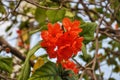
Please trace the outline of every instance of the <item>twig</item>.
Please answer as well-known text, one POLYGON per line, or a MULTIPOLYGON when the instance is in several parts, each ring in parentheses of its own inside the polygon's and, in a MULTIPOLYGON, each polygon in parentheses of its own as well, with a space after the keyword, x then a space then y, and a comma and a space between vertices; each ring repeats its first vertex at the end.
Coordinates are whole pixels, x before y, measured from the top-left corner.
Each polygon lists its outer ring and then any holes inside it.
POLYGON ((102 75, 102 72, 100 68, 101 66, 100 67, 100 62, 97 60, 99 72, 101 77, 101 80, 105 80, 104 79, 102 75))
POLYGON ((104 34, 114 40, 120 43, 120 40, 116 38, 115 38, 111 35, 106 32, 100 31, 101 34, 104 34))
POLYGON ((84 66, 87 67, 93 63, 93 60, 91 61, 84 66))
POLYGON ((79 79, 80 80, 82 80, 83 76, 84 76, 85 70, 84 70, 81 75, 79 79))
POLYGON ((79 79, 80 80, 82 80, 83 76, 85 73, 89 75, 93 78, 92 71, 91 73, 92 69, 92 68, 87 67, 92 63, 90 62, 88 66, 85 66, 85 67, 81 65, 78 61, 73 58, 71 59, 73 60, 78 64, 78 68, 81 68, 79 69, 83 71, 79 79))
POLYGON ((16 10, 19 6, 22 1, 23 0, 19 0, 19 1, 16 6, 13 10, 12 12, 15 12, 16 10))
POLYGON ((58 8, 54 8, 42 6, 38 5, 40 4, 38 3, 33 0, 23 0, 25 1, 31 4, 32 4, 37 7, 44 9, 57 10, 63 7, 61 6, 63 5, 61 1, 61 3, 59 7, 58 8))
POLYGON ((8 77, 1 75, 3 74, 0 74, 0 78, 4 79, 5 80, 16 80, 18 79, 7 78, 8 77))
POLYGON ((104 17, 105 16, 103 16, 100 21, 100 23, 96 29, 96 38, 95 40, 96 44, 96 49, 95 56, 93 62, 94 60, 94 63, 92 67, 93 68, 95 68, 96 61, 99 48, 99 43, 98 45, 99 41, 98 42, 99 35, 98 37, 99 32, 99 28, 102 23, 102 21, 104 17))
POLYGON ((99 29, 101 25, 104 18, 104 14, 103 17, 101 19, 99 24, 96 29, 96 36, 95 40, 96 44, 96 48, 95 51, 96 49, 94 60, 93 58, 93 63, 92 67, 94 80, 97 80, 94 69, 95 69, 95 67, 97 60, 97 56, 99 48, 99 39, 98 41, 99 35, 98 37, 99 33, 99 29))
POLYGON ((93 19, 88 11, 89 11, 88 6, 87 8, 86 4, 84 4, 83 0, 79 0, 79 1, 82 5, 84 8, 85 13, 86 12, 88 16, 91 21, 94 21, 94 19, 93 19))
POLYGON ((76 62, 80 68, 84 69, 84 68, 76 59, 72 58, 72 60, 76 62))
POLYGON ((16 10, 19 6, 22 0, 20 0, 17 4, 15 8, 10 12, 9 11, 5 17, 0 19, 0 21, 6 20, 11 13, 16 11, 16 10))
POLYGON ((7 80, 9 79, 6 79, 6 77, 0 74, 0 78, 7 80))

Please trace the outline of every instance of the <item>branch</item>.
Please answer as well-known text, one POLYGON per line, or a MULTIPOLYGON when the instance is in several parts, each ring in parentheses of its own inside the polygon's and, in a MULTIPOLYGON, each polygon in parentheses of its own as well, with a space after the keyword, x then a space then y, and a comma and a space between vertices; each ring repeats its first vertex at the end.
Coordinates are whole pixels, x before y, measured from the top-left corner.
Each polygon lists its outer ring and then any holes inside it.
MULTIPOLYGON (((10 45, 5 39, 2 38, 4 37, 0 37, 0 45, 4 45, 9 48, 10 48, 12 54, 19 58, 20 60, 25 61, 26 57, 22 55, 22 53, 18 50, 10 45)), ((30 63, 32 67, 34 64, 31 60, 30 63)))

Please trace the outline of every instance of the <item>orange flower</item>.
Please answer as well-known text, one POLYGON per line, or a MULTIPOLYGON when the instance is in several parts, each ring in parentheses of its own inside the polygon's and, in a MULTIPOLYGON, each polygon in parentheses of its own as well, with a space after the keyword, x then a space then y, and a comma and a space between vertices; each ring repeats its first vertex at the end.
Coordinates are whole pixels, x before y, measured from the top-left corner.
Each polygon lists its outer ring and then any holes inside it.
POLYGON ((82 37, 78 37, 78 35, 74 35, 74 33, 66 32, 61 36, 60 37, 56 43, 56 44, 58 47, 58 54, 57 59, 58 57, 58 62, 61 62, 63 60, 67 60, 74 55, 76 55, 78 51, 80 51, 82 44, 83 38, 82 37), (59 55, 61 57, 62 55, 62 59, 59 58, 59 55))
POLYGON ((61 63, 63 68, 65 68, 67 70, 72 70, 76 75, 79 71, 79 70, 74 62, 73 62, 69 60, 61 63))
POLYGON ((48 30, 42 31, 41 34, 43 41, 41 42, 41 46, 45 48, 46 48, 46 50, 50 58, 57 58, 57 62, 59 62, 59 63, 64 60, 67 60, 78 53, 78 51, 80 51, 82 44, 83 38, 79 36, 79 34, 82 30, 83 29, 79 28, 80 22, 78 21, 71 22, 68 18, 64 18, 63 21, 63 26, 65 29, 65 31, 62 30, 60 24, 57 23, 53 25, 50 23, 48 23, 48 30))
POLYGON ((80 22, 76 20, 73 22, 71 22, 69 18, 64 18, 62 22, 64 27, 65 27, 66 31, 72 31, 78 35, 82 30, 83 29, 79 28, 80 22))
POLYGON ((46 48, 46 49, 48 53, 50 58, 55 58, 56 56, 56 51, 54 50, 56 46, 56 42, 60 35, 61 36, 63 34, 62 29, 61 29, 59 24, 57 23, 53 25, 50 23, 48 23, 48 30, 42 31, 41 34, 43 41, 41 42, 41 46, 45 48, 46 48))
POLYGON ((57 42, 58 48, 60 46, 64 46, 66 44, 70 44, 79 36, 77 35, 73 35, 75 34, 70 32, 66 32, 61 36, 60 36, 57 42))
POLYGON ((53 43, 57 42, 56 41, 59 37, 60 36, 63 34, 62 29, 61 29, 59 24, 57 23, 53 25, 50 23, 48 23, 48 30, 42 31, 41 35, 43 39, 43 40, 52 42, 53 43))
POLYGON ((20 36, 22 35, 22 30, 18 30, 16 31, 19 37, 20 36))
POLYGON ((79 50, 80 52, 82 45, 83 37, 80 37, 76 38, 72 44, 72 49, 75 56, 79 50))
POLYGON ((62 45, 59 49, 58 47, 57 56, 57 62, 59 62, 59 63, 64 60, 67 60, 72 57, 73 53, 71 46, 68 44, 67 44, 63 46, 62 45))

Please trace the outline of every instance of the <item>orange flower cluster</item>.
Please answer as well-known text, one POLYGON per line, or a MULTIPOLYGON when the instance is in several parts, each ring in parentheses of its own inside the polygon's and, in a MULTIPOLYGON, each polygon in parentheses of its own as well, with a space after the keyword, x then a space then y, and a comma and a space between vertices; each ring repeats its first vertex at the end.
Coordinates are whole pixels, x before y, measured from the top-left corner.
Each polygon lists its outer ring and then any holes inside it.
POLYGON ((76 20, 72 22, 67 18, 64 18, 62 22, 62 26, 61 27, 59 23, 55 23, 53 26, 51 23, 48 23, 48 30, 42 31, 41 34, 43 41, 41 42, 41 46, 45 48, 50 58, 57 58, 57 62, 60 63, 63 61, 66 61, 70 59, 70 58, 78 53, 78 51, 80 51, 82 45, 83 37, 80 37, 79 34, 82 30, 83 29, 79 28, 80 22, 76 20))
POLYGON ((72 70, 75 74, 77 74, 79 70, 74 62, 73 62, 69 60, 68 61, 62 62, 63 69, 64 68, 68 70, 72 70))

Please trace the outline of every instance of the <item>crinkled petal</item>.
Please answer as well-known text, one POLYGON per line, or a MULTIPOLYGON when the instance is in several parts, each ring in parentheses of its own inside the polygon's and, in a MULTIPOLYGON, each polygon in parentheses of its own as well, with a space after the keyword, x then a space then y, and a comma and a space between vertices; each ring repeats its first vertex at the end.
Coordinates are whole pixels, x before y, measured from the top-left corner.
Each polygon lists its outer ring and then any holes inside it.
POLYGON ((72 23, 72 27, 74 28, 78 28, 80 25, 80 21, 76 20, 72 23))
POLYGON ((46 49, 48 54, 50 58, 56 58, 57 56, 57 54, 55 50, 54 52, 54 47, 50 47, 46 49))
POLYGON ((66 61, 61 63, 63 68, 68 69, 66 70, 71 70, 76 74, 77 74, 79 70, 74 62, 73 62, 69 60, 66 61))
POLYGON ((71 28, 72 23, 71 22, 69 18, 64 18, 62 22, 64 27, 65 27, 65 29, 69 31, 71 28))
POLYGON ((80 52, 82 45, 83 37, 80 37, 78 38, 74 41, 72 45, 72 49, 74 53, 75 56, 79 50, 80 52))
MULTIPOLYGON (((68 44, 64 46, 61 46, 58 50, 58 55, 62 56, 63 59, 66 60, 68 60, 71 56, 72 58, 73 53, 70 45, 68 44)), ((59 57, 60 56, 58 56, 58 57, 59 57)))
POLYGON ((42 31, 41 34, 42 39, 44 40, 48 40, 49 38, 48 39, 49 34, 48 31, 42 31))

